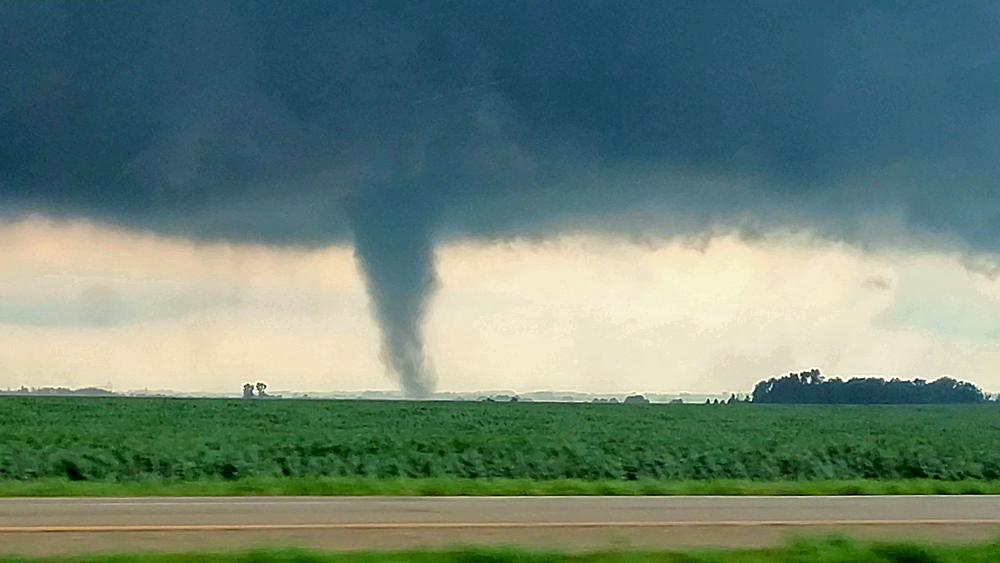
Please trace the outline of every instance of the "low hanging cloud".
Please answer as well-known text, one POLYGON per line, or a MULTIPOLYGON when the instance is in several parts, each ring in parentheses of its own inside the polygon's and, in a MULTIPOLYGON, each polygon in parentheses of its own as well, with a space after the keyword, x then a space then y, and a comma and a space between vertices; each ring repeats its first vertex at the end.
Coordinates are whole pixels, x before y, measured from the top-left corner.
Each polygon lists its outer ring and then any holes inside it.
MULTIPOLYGON (((977 271, 1000 242, 999 175, 994 147, 1000 146, 1000 6, 996 1, 942 2, 792 3, 761 0, 714 4, 644 0, 576 2, 554 0, 495 2, 301 2, 204 0, 184 3, 62 2, 0 4, 0 194, 0 217, 34 213, 91 220, 179 237, 315 247, 353 240, 383 334, 384 356, 408 393, 421 396, 433 387, 421 334, 429 297, 437 286, 433 248, 442 240, 540 238, 567 231, 607 232, 636 239, 732 233, 754 240, 791 230, 864 247, 946 248, 964 253, 977 271)), ((84 316, 105 324, 121 314, 106 290, 94 289, 84 316)))

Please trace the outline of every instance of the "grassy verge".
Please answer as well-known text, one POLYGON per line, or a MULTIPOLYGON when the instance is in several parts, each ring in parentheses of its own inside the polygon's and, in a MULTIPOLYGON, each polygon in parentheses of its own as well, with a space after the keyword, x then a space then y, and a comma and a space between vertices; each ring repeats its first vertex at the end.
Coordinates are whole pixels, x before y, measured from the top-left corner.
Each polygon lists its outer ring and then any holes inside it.
POLYGON ((507 479, 457 479, 453 478, 397 479, 318 477, 314 478, 249 478, 232 481, 147 481, 133 482, 71 481, 64 479, 44 479, 25 481, 0 481, 0 497, 103 496, 245 496, 264 495, 287 496, 299 495, 320 496, 519 496, 566 495, 853 495, 1000 494, 1000 481, 878 480, 781 481, 763 482, 736 480, 682 481, 586 481, 569 479, 546 481, 507 479))
POLYGON ((798 541, 785 547, 753 550, 708 550, 683 552, 613 551, 578 554, 565 554, 514 549, 471 549, 436 551, 335 553, 294 550, 255 551, 231 553, 141 554, 100 556, 79 556, 39 558, 0 558, 0 563, 122 563, 139 561, 153 563, 266 563, 371 563, 382 562, 405 563, 696 563, 982 563, 1000 561, 1000 544, 941 546, 910 544, 862 544, 840 539, 798 541))

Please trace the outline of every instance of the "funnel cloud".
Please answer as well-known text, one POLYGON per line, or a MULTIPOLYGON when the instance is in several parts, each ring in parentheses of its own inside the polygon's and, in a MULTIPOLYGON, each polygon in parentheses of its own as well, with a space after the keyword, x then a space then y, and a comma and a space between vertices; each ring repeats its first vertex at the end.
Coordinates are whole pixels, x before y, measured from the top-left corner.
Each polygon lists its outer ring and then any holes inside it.
POLYGON ((382 334, 385 361, 409 396, 426 395, 435 381, 420 330, 435 287, 434 244, 448 239, 534 237, 565 231, 595 231, 631 237, 706 237, 721 231, 755 238, 779 230, 803 231, 867 248, 902 244, 955 249, 975 271, 991 272, 1000 239, 1000 176, 995 147, 1000 146, 1000 3, 988 0, 800 3, 766 0, 713 3, 657 0, 355 1, 200 0, 169 2, 4 2, 0 6, 0 217, 13 220, 32 214, 75 218, 193 239, 303 246, 353 242, 382 334))
POLYGON ((409 397, 426 398, 433 390, 435 382, 433 370, 424 352, 423 319, 428 302, 438 282, 435 273, 431 211, 418 209, 422 202, 408 200, 405 195, 369 193, 362 199, 351 202, 349 212, 354 239, 355 256, 365 277, 374 315, 382 329, 382 355, 387 366, 398 378, 403 391, 409 397))

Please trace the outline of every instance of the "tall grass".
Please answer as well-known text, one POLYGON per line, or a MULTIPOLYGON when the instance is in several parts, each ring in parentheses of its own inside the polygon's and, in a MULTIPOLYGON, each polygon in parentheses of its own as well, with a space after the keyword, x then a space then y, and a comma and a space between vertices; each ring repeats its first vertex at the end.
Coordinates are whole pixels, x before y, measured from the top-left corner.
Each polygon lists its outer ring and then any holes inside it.
POLYGON ((234 481, 218 480, 152 480, 123 482, 105 481, 73 481, 63 478, 49 478, 19 481, 0 481, 0 497, 61 497, 84 496, 122 497, 133 496, 245 496, 262 495, 285 496, 499 496, 622 495, 626 496, 643 495, 774 495, 778 496, 853 495, 933 495, 1000 494, 1000 481, 874 480, 757 481, 739 480, 640 480, 636 481, 559 479, 541 481, 525 479, 401 478, 384 479, 364 477, 250 477, 234 481))
POLYGON ((835 538, 833 539, 800 541, 778 548, 748 550, 703 550, 678 552, 622 550, 574 554, 507 548, 488 548, 427 551, 330 553, 300 550, 267 550, 236 552, 221 552, 68 556, 40 558, 0 557, 0 563, 123 563, 130 562, 165 563, 473 563, 994 563, 1000 560, 1000 543, 972 545, 866 544, 835 538))

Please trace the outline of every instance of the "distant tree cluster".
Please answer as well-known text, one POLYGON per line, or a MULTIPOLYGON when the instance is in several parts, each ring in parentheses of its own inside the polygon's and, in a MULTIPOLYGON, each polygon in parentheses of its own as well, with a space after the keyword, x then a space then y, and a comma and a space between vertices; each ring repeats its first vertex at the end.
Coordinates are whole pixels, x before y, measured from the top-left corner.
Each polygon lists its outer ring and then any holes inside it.
POLYGON ((749 398, 754 403, 813 404, 958 404, 981 403, 988 401, 987 395, 974 384, 945 377, 929 382, 921 379, 903 380, 896 378, 888 380, 876 377, 857 377, 846 380, 838 378, 827 379, 816 369, 758 382, 749 398))
POLYGON ((90 387, 81 389, 73 389, 62 387, 54 387, 30 388, 23 386, 19 389, 15 390, 0 391, 0 394, 9 395, 35 395, 58 396, 102 396, 111 397, 119 395, 109 390, 94 387, 90 387))
POLYGON ((267 397, 266 389, 267 385, 262 382, 258 382, 255 386, 249 383, 244 384, 243 389, 243 398, 254 398, 255 396, 254 391, 257 391, 256 397, 267 397))

